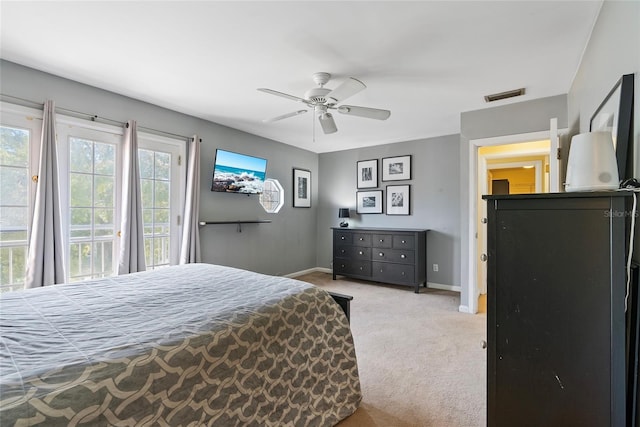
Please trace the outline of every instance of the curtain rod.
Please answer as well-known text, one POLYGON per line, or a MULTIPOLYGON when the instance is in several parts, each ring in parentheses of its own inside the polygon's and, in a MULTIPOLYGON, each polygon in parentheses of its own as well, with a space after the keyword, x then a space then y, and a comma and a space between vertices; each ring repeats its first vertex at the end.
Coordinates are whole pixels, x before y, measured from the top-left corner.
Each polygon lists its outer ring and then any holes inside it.
MULTIPOLYGON (((56 112, 61 112, 79 118, 87 118, 94 122, 102 123, 120 126, 125 126, 127 123, 116 120, 103 117, 93 114, 85 113, 69 109, 56 106, 56 112)), ((9 98, 15 102, 12 103, 17 103, 15 101, 19 101, 19 105, 44 109, 44 103, 42 103, 2 93, 0 95, 2 99, 9 98)), ((177 137, 188 141, 193 138, 168 132, 140 126, 137 127, 144 132, 153 133, 162 136, 166 136, 177 137)))

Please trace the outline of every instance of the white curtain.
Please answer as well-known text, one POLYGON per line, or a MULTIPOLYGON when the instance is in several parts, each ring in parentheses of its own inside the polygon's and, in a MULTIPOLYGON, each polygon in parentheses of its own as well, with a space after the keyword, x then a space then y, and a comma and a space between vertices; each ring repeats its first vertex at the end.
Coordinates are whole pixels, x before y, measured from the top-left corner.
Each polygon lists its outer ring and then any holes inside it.
POLYGON ((199 233, 199 216, 200 194, 200 144, 201 142, 195 134, 190 142, 189 149, 189 161, 187 175, 187 183, 184 214, 183 230, 179 264, 196 263, 201 261, 201 257, 199 233))
POLYGON ((144 250, 144 241, 142 215, 142 209, 138 157, 137 125, 135 120, 129 120, 126 125, 123 152, 122 212, 120 236, 121 238, 118 274, 126 274, 146 270, 144 250))
POLYGON ((54 101, 48 100, 44 105, 43 123, 39 167, 30 240, 27 259, 25 287, 32 288, 65 282, 64 257, 65 252, 63 240, 59 186, 54 101))

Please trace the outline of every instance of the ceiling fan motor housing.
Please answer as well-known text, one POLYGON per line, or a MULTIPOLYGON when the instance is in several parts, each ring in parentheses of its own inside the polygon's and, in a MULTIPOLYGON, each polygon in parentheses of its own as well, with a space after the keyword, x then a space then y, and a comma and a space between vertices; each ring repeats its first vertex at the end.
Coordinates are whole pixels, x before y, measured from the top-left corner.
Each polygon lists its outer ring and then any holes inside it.
POLYGON ((318 88, 313 88, 305 92, 304 96, 306 100, 313 104, 323 104, 332 98, 327 98, 326 95, 331 92, 331 90, 320 87, 318 88))

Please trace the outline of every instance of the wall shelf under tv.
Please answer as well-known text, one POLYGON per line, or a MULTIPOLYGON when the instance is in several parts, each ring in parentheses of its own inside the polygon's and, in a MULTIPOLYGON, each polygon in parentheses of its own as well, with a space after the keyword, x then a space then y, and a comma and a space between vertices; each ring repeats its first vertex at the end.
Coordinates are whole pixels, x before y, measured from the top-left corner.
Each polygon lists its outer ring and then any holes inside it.
POLYGON ((238 226, 237 231, 242 232, 241 224, 252 224, 271 223, 271 220, 229 220, 227 221, 200 221, 199 224, 200 226, 211 225, 230 224, 234 224, 238 226))

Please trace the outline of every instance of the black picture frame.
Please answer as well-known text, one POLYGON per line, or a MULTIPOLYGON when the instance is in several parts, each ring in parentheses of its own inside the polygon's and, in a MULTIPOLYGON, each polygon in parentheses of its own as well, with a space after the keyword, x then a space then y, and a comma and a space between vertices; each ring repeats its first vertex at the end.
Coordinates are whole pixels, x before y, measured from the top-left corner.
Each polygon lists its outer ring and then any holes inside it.
POLYGON ((400 156, 385 158, 382 159, 382 181, 392 181, 411 180, 411 155, 403 155, 405 156, 400 156))
POLYGON ((293 185, 292 187, 293 195, 292 199, 294 208, 311 208, 311 171, 305 169, 293 168, 293 185))
POLYGON ((378 188, 378 159, 373 159, 371 160, 365 160, 357 162, 357 189, 366 188, 378 188))
POLYGON ((410 215, 410 190, 411 186, 408 184, 403 185, 388 185, 386 188, 386 215, 410 215))
POLYGON ((379 214, 383 213, 383 190, 374 190, 372 191, 360 191, 356 192, 356 212, 359 214, 379 214))
POLYGON ((611 131, 615 150, 619 176, 621 181, 629 178, 633 178, 633 165, 632 122, 634 90, 634 74, 626 74, 621 77, 608 94, 596 110, 590 119, 589 128, 590 131, 611 131))

